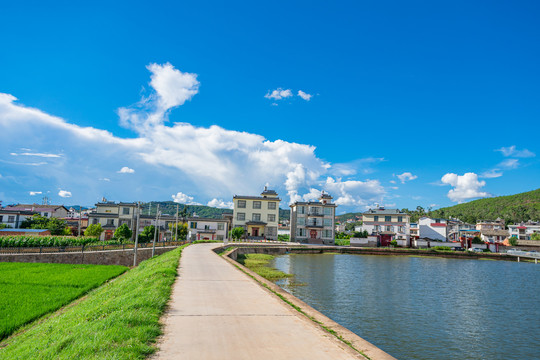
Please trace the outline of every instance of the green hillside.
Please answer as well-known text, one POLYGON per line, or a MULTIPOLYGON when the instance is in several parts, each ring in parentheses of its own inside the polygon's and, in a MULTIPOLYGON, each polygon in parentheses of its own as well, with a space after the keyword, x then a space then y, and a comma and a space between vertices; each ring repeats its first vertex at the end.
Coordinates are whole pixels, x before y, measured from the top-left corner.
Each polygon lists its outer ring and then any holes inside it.
POLYGON ((443 218, 454 217, 469 223, 474 223, 478 220, 494 220, 499 217, 505 220, 507 224, 511 224, 531 220, 540 220, 540 189, 513 195, 481 199, 461 204, 432 211, 429 216, 443 218))
MULTIPOLYGON (((191 205, 179 204, 172 201, 154 201, 147 203, 142 204, 142 213, 145 214, 155 215, 158 203, 162 214, 175 215, 176 213, 177 205, 179 205, 179 211, 181 212, 185 206, 186 207, 189 215, 196 214, 200 217, 209 218, 221 218, 223 213, 232 213, 233 209, 223 209, 201 205, 191 205)), ((279 209, 279 216, 280 220, 285 219, 289 219, 290 215, 290 210, 279 209)))

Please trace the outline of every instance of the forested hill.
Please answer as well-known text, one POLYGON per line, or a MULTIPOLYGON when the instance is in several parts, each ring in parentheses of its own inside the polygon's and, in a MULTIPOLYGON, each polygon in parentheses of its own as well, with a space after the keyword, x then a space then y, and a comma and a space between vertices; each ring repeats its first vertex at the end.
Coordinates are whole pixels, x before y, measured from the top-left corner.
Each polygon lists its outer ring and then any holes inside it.
POLYGON ((494 220, 499 217, 505 220, 506 224, 512 224, 530 220, 540 221, 540 189, 513 195, 481 199, 461 204, 432 211, 430 215, 433 217, 438 217, 443 218, 454 217, 469 223, 474 223, 479 220, 494 220))
MULTIPOLYGON (((179 204, 172 201, 153 201, 148 203, 144 203, 142 207, 143 211, 142 214, 148 214, 155 215, 158 203, 162 214, 174 215, 176 214, 177 204, 180 212, 181 212, 185 206, 189 215, 195 214, 200 217, 209 218, 221 218, 223 213, 232 213, 233 209, 223 209, 201 205, 191 205, 179 204)), ((279 219, 289 219, 290 210, 279 209, 279 219)))

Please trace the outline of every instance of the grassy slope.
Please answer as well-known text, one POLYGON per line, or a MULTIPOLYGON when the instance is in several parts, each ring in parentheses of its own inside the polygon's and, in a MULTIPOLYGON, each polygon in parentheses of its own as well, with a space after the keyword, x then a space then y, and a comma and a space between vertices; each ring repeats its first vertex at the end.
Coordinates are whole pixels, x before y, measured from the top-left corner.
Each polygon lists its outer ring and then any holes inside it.
POLYGON ((121 277, 91 292, 84 300, 60 313, 53 316, 34 326, 29 327, 27 331, 7 340, 7 346, 0 350, 0 359, 28 359, 32 358, 49 359, 143 359, 156 350, 152 343, 161 332, 159 321, 171 293, 171 287, 175 279, 182 247, 144 262, 121 277))
POLYGON ((18 328, 46 314, 56 310, 100 285, 110 278, 115 277, 126 271, 127 267, 111 265, 112 266, 58 264, 24 263, 0 263, 0 339, 7 337, 18 328))
POLYGON ((265 254, 248 254, 244 255, 238 255, 237 261, 259 275, 267 279, 268 280, 273 281, 284 278, 293 276, 278 270, 274 269, 268 266, 269 262, 274 258, 274 256, 265 254))

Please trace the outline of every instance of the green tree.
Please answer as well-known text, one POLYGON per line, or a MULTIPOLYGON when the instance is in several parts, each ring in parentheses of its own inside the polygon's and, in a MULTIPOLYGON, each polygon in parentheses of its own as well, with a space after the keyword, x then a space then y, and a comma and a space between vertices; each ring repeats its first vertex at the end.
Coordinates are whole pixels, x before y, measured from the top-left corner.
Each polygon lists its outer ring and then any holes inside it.
POLYGON ((66 232, 67 225, 65 221, 57 218, 49 218, 36 214, 21 223, 21 228, 38 229, 48 229, 52 235, 62 235, 71 234, 66 232))
POLYGON ((153 239, 155 231, 155 226, 153 225, 149 225, 151 226, 145 226, 142 232, 140 233, 139 234, 139 242, 144 243, 151 242, 153 239))
POLYGON ((95 237, 99 238, 101 234, 104 230, 101 225, 101 224, 97 223, 99 224, 93 224, 89 225, 85 231, 84 230, 84 235, 87 236, 91 237, 95 237))
POLYGON ((244 229, 241 227, 236 227, 231 230, 231 236, 233 239, 234 240, 239 240, 244 234, 244 229))
POLYGON ((531 240, 540 240, 540 233, 535 232, 535 234, 534 232, 531 236, 531 240))
POLYGON ((128 224, 123 224, 115 230, 114 235, 115 238, 121 240, 121 241, 125 241, 130 239, 132 235, 132 232, 127 225, 128 224))
POLYGON ((508 241, 511 246, 517 246, 518 242, 518 239, 515 237, 510 237, 508 241))
MULTIPOLYGON (((188 229, 187 224, 183 223, 179 223, 177 226, 177 232, 178 239, 175 239, 175 241, 185 241, 188 234, 188 229)), ((176 228, 175 230, 176 225, 173 223, 169 223, 169 228, 172 234, 173 239, 174 238, 176 234, 176 228)))
POLYGON ((476 236, 472 239, 472 243, 475 244, 483 244, 483 242, 480 237, 476 236))

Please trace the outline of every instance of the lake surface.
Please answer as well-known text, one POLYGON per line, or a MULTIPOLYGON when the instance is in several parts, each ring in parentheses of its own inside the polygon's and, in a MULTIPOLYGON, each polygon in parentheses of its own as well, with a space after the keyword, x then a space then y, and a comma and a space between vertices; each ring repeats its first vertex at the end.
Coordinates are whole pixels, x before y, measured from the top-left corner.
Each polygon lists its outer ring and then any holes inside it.
POLYGON ((470 260, 418 257, 351 255, 302 255, 291 254, 277 257, 272 265, 281 270, 295 275, 294 280, 277 283, 285 289, 335 321, 399 359, 540 359, 540 264, 499 261, 470 260), (295 282, 305 284, 298 287, 295 282))

